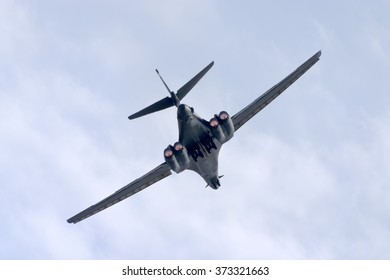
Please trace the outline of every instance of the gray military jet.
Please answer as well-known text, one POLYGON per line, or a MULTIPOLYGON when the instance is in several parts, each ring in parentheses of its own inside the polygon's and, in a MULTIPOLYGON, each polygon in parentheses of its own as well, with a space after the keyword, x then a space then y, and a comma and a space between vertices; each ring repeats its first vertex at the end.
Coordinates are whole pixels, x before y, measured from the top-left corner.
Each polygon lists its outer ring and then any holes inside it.
POLYGON ((207 121, 195 113, 193 108, 180 102, 202 77, 207 73, 214 63, 213 61, 176 92, 171 91, 156 69, 156 71, 170 95, 160 100, 146 108, 130 116, 129 119, 134 119, 176 105, 179 130, 179 139, 173 146, 169 145, 163 152, 164 162, 143 176, 120 189, 106 198, 68 219, 68 223, 76 223, 97 213, 144 189, 162 179, 172 174, 170 170, 179 173, 187 169, 192 170, 199 174, 211 188, 216 189, 220 187, 220 177, 218 173, 218 157, 221 146, 232 138, 235 132, 250 119, 277 97, 318 61, 322 51, 319 51, 281 81, 275 85, 239 112, 231 116, 224 110, 207 121))

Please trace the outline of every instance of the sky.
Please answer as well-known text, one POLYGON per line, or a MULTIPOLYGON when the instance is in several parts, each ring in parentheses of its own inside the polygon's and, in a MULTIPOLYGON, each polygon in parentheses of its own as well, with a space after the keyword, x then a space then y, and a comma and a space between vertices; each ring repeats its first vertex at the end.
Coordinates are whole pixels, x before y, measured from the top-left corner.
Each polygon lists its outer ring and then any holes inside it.
POLYGON ((102 1, 24 1, 0 0, 0 259, 390 259, 390 253, 390 58, 390 1, 286 1, 222 1, 216 0, 184 1, 102 1), (66 223, 66 219, 104 198, 163 162, 163 149, 178 140, 176 110, 172 108, 131 121, 127 116, 166 96, 167 92, 154 71, 157 67, 171 88, 175 91, 213 60, 215 65, 182 102, 194 106, 196 113, 207 120, 223 109, 233 115, 291 72, 318 50, 322 50, 321 60, 272 103, 238 131, 222 148, 219 165, 222 187, 217 191, 205 187, 204 179, 190 171, 174 174, 130 198, 76 225, 66 223))

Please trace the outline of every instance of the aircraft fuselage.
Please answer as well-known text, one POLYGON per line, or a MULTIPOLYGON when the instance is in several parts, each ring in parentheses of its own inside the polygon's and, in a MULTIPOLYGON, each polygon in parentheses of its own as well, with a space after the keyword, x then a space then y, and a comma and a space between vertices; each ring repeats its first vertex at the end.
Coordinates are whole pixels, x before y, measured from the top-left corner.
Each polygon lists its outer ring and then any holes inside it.
POLYGON ((222 145, 217 139, 213 137, 210 128, 209 122, 201 118, 194 112, 193 108, 181 103, 178 108, 177 113, 179 132, 179 142, 186 147, 190 160, 190 164, 188 169, 196 172, 205 180, 208 185, 214 189, 218 189, 220 185, 218 171, 218 157, 220 148, 222 145))

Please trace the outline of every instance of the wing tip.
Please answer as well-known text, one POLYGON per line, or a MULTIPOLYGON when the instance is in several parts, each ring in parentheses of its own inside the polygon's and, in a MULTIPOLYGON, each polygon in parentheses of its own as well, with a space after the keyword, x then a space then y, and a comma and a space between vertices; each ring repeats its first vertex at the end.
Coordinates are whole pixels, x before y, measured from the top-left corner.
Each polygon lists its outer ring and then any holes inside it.
POLYGON ((68 220, 67 218, 67 222, 70 224, 74 224, 78 222, 78 221, 73 218, 69 218, 68 220))

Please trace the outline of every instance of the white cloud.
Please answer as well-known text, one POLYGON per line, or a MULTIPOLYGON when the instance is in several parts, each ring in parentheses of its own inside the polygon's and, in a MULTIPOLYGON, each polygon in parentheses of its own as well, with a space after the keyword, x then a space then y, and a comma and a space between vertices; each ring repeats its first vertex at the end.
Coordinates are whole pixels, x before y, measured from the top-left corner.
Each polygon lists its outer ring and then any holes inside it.
MULTIPOLYGON (((352 57, 343 57, 345 47, 333 40, 344 35, 331 28, 339 18, 330 19, 317 11, 301 22, 283 22, 267 27, 265 17, 258 21, 253 10, 244 17, 247 5, 237 14, 231 13, 232 6, 226 7, 217 2, 199 4, 194 11, 189 3, 177 6, 173 1, 166 5, 120 6, 81 6, 73 19, 66 2, 48 7, 50 14, 37 6, 4 1, 0 5, 0 58, 2 62, 0 92, 1 146, 0 169, 2 190, 0 213, 4 225, 0 234, 1 258, 107 258, 154 259, 191 258, 195 259, 320 258, 388 258, 388 233, 390 154, 389 115, 384 105, 374 111, 368 104, 371 99, 385 104, 387 100, 384 95, 357 95, 348 93, 369 84, 373 93, 389 87, 386 80, 378 86, 375 78, 350 67, 352 57), (127 200, 77 225, 67 225, 66 218, 103 198, 162 162, 162 149, 177 138, 174 108, 130 123, 125 116, 166 94, 153 72, 154 67, 162 65, 172 84, 180 86, 211 57, 219 58, 213 70, 186 100, 205 117, 224 108, 233 113, 260 94, 259 88, 265 88, 279 79, 272 73, 281 73, 281 78, 300 61, 290 53, 305 54, 301 41, 317 46, 302 32, 283 37, 286 23, 292 26, 287 30, 303 27, 302 23, 314 21, 321 41, 333 47, 309 73, 249 123, 220 152, 220 173, 224 175, 221 190, 203 189, 204 181, 196 174, 190 172, 174 175, 127 200), (203 16, 215 13, 213 20, 203 16), (355 81, 353 88, 344 81, 355 81), (123 16, 129 10, 134 17, 123 16), (134 20, 142 25, 133 26, 134 20)), ((353 37, 346 45, 360 41, 353 37)))

